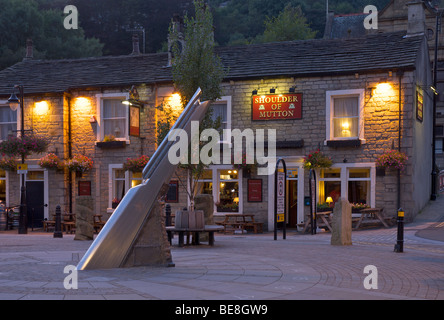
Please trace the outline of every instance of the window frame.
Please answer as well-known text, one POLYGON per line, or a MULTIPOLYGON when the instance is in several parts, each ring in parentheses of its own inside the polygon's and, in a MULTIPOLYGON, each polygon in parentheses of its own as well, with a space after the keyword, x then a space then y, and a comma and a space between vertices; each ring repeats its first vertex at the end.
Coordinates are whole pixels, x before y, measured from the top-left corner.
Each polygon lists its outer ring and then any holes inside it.
POLYGON ((214 105, 226 103, 227 113, 226 111, 227 117, 226 124, 226 128, 225 128, 227 131, 223 131, 222 134, 223 139, 218 142, 220 143, 227 144, 231 145, 231 141, 228 141, 227 136, 228 129, 231 133, 232 119, 232 97, 230 96, 223 96, 219 99, 218 99, 211 104, 214 105))
MULTIPOLYGON (((317 169, 317 175, 319 178, 317 184, 318 189, 317 192, 317 203, 321 202, 320 201, 320 181, 341 181, 341 198, 344 198, 348 200, 348 191, 349 181, 370 181, 370 201, 369 205, 374 209, 376 202, 376 163, 338 163, 332 165, 331 169, 340 169, 340 174, 339 178, 321 178, 321 169, 317 169), (370 173, 368 178, 349 178, 350 169, 369 169, 370 173)), ((326 202, 324 198, 322 203, 326 202)))
MULTIPOLYGON (((20 121, 17 121, 20 119, 21 115, 21 108, 17 108, 16 113, 16 121, 14 122, 1 122, 0 120, 0 125, 7 124, 14 124, 16 125, 15 134, 17 135, 19 130, 21 129, 20 125, 20 121)), ((6 107, 12 111, 10 112, 15 112, 10 109, 10 108, 7 100, 0 100, 0 107, 6 107)), ((4 141, 3 138, 2 140, 0 135, 0 141, 4 141)))
POLYGON ((359 139, 362 144, 365 143, 364 124, 364 107, 365 89, 348 89, 346 90, 335 90, 326 92, 326 141, 324 142, 325 146, 329 140, 333 140, 337 141, 344 140, 355 140, 359 139), (334 98, 346 98, 348 97, 358 97, 358 135, 351 137, 334 137, 334 127, 333 123, 334 109, 334 98))
MULTIPOLYGON (((129 93, 106 93, 102 94, 96 94, 97 118, 97 124, 98 128, 97 133, 97 142, 103 141, 105 136, 104 129, 104 121, 103 117, 104 113, 103 107, 104 108, 103 100, 115 100, 120 99, 121 101, 129 99, 129 93)), ((121 141, 126 141, 128 144, 130 140, 129 129, 129 106, 124 104, 121 105, 125 108, 125 132, 122 138, 116 138, 116 140, 121 141)))

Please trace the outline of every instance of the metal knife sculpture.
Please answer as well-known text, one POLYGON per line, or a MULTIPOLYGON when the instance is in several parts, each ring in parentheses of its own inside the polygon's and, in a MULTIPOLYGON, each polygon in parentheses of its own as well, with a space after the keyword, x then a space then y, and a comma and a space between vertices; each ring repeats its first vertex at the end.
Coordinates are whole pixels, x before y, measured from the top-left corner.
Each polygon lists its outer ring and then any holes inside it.
POLYGON ((168 156, 168 151, 176 141, 169 141, 168 137, 171 133, 173 129, 182 129, 186 131, 189 138, 191 131, 191 121, 201 121, 204 117, 210 104, 210 101, 200 102, 201 89, 199 88, 187 105, 168 134, 149 161, 143 171, 143 183, 130 189, 119 204, 78 264, 76 270, 99 269, 116 268, 123 267, 128 256, 132 248, 148 217, 151 213, 159 196, 160 190, 164 184, 169 182, 177 166, 170 163, 168 156))

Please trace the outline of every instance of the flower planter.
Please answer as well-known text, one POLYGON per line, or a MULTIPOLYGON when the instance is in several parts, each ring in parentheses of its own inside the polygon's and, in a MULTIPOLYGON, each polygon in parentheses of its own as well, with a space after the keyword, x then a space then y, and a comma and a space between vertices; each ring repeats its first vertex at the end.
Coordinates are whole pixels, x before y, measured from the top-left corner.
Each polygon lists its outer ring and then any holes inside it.
POLYGON ((124 148, 126 145, 126 141, 122 141, 118 140, 120 141, 115 141, 97 142, 96 145, 98 148, 105 149, 113 149, 124 148))

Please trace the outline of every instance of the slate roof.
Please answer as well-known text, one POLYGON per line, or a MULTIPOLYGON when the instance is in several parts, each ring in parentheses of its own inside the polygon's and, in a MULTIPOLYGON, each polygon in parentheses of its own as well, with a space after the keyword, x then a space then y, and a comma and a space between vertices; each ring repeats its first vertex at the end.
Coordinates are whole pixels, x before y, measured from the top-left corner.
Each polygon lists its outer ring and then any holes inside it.
MULTIPOLYGON (((361 38, 343 39, 322 39, 282 42, 242 46, 216 48, 216 52, 221 58, 224 65, 229 68, 228 80, 275 77, 305 77, 336 74, 349 74, 403 68, 415 68, 417 55, 423 43, 423 37, 404 37, 404 33, 382 33, 361 38)), ((26 60, 16 64, 0 72, 0 96, 9 96, 14 84, 24 84, 26 94, 37 93, 63 92, 70 89, 101 87, 126 86, 144 83, 172 82, 171 68, 166 67, 168 57, 167 53, 152 54, 57 60, 26 60)))
POLYGON ((366 30, 364 26, 364 20, 368 14, 361 13, 363 14, 355 14, 341 15, 329 16, 326 26, 325 31, 324 38, 330 39, 347 38, 361 37, 366 35, 366 30))

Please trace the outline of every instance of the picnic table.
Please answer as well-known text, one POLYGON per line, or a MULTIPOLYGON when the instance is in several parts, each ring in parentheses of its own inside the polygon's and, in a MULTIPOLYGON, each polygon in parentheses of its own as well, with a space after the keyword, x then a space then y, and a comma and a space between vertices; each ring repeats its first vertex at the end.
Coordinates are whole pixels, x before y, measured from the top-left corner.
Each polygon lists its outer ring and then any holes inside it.
POLYGON ((224 233, 229 232, 233 232, 237 230, 242 232, 248 229, 252 229, 254 233, 260 233, 264 232, 262 231, 263 223, 254 221, 254 214, 226 214, 224 221, 215 223, 222 226, 223 226, 224 233))
POLYGON ((214 231, 222 231, 224 227, 217 225, 205 225, 203 229, 183 228, 178 228, 174 226, 167 226, 166 229, 168 237, 168 240, 172 246, 173 233, 178 233, 179 247, 184 247, 184 238, 185 234, 193 233, 193 242, 192 244, 196 245, 200 245, 199 237, 199 233, 204 232, 208 232, 209 236, 209 245, 212 246, 214 245, 214 231))
MULTIPOLYGON (((332 211, 326 211, 324 212, 317 212, 315 216, 316 216, 316 226, 319 227, 327 227, 332 233, 331 221, 331 217, 332 211)), ((303 231, 301 232, 305 233, 308 228, 311 224, 310 214, 306 218, 305 222, 303 225, 303 231)))
POLYGON ((383 212, 383 208, 367 208, 361 210, 360 215, 361 215, 354 229, 358 229, 361 225, 362 222, 374 221, 378 221, 382 223, 385 228, 389 228, 390 227, 387 222, 388 221, 392 219, 393 218, 388 218, 384 217, 383 212))

